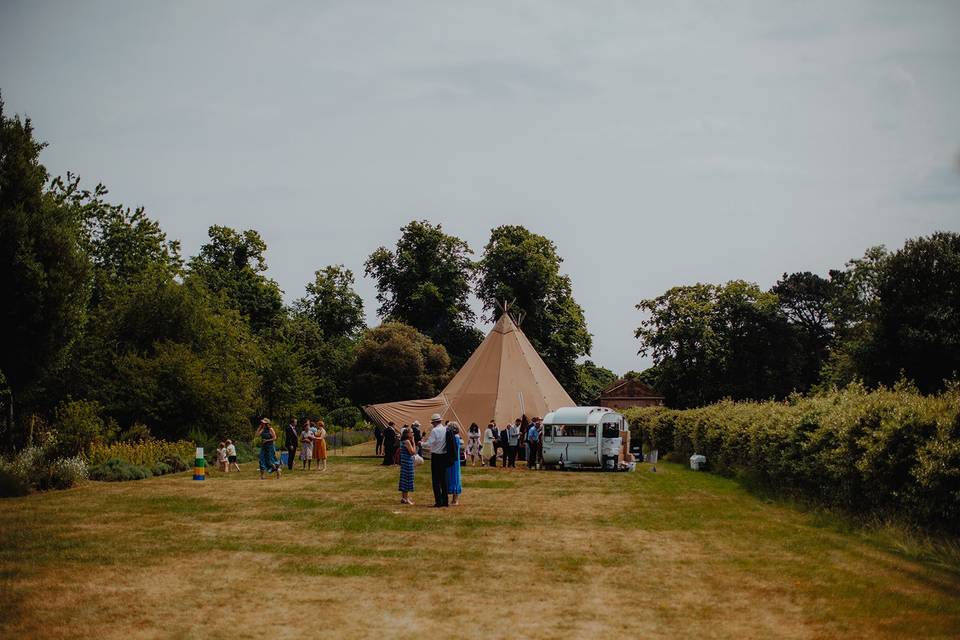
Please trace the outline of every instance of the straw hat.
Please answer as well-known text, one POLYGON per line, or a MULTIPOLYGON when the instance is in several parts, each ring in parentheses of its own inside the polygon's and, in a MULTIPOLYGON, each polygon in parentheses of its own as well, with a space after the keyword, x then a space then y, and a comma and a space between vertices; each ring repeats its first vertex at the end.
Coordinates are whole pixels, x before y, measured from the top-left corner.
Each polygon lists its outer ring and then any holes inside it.
POLYGON ((434 413, 431 417, 431 422, 441 422, 442 418, 440 414, 438 413, 434 413))

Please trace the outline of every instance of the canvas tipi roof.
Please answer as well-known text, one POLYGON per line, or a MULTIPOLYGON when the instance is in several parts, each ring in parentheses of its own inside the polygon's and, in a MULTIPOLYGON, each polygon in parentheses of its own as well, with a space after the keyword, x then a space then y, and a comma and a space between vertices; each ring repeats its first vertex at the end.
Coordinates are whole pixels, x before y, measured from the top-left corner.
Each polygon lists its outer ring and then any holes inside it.
POLYGON ((542 417, 556 408, 575 406, 574 402, 553 375, 527 338, 514 322, 508 313, 503 313, 485 339, 438 396, 428 399, 401 401, 363 406, 372 420, 384 425, 391 420, 397 425, 410 424, 416 419, 425 427, 429 427, 431 414, 439 413, 444 419, 458 421, 464 430, 474 421, 483 428, 492 417, 498 425, 503 425, 522 415, 542 417))

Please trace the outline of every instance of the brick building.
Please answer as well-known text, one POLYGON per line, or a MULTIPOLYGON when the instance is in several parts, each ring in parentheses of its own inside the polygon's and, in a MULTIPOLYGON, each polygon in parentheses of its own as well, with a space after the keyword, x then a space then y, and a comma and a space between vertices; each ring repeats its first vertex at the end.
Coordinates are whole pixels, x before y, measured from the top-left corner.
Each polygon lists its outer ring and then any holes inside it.
POLYGON ((664 406, 664 397, 656 392, 653 388, 639 381, 631 379, 620 379, 603 391, 593 404, 614 409, 623 409, 634 407, 664 406))

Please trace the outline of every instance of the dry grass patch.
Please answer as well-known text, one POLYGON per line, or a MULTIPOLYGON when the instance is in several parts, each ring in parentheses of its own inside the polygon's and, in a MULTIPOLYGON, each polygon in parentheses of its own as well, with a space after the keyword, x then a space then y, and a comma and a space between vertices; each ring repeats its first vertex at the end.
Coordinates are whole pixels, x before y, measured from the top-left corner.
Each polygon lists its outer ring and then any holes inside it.
POLYGON ((960 563, 957 555, 890 529, 863 530, 831 517, 757 499, 731 481, 669 465, 633 474, 528 472, 524 469, 465 468, 463 506, 446 510, 431 510, 429 468, 417 468, 416 507, 398 505, 397 468, 384 468, 370 457, 332 458, 327 472, 293 472, 278 480, 257 480, 255 468, 194 483, 187 474, 125 484, 90 483, 80 489, 0 501, 0 637, 96 638, 290 638, 327 633, 337 637, 423 637, 425 632, 469 638, 552 638, 649 635, 723 638, 952 637, 960 636, 960 563))

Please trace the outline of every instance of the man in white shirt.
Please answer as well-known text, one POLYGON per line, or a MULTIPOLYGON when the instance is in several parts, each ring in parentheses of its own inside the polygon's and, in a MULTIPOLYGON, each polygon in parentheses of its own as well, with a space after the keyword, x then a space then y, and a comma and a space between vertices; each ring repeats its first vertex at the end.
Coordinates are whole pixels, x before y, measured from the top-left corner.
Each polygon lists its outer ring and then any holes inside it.
POLYGON ((442 424, 442 417, 438 414, 433 414, 431 418, 432 427, 427 437, 423 442, 423 446, 430 451, 431 464, 432 484, 435 500, 435 507, 449 507, 448 489, 446 476, 447 460, 446 437, 446 429, 442 424))

